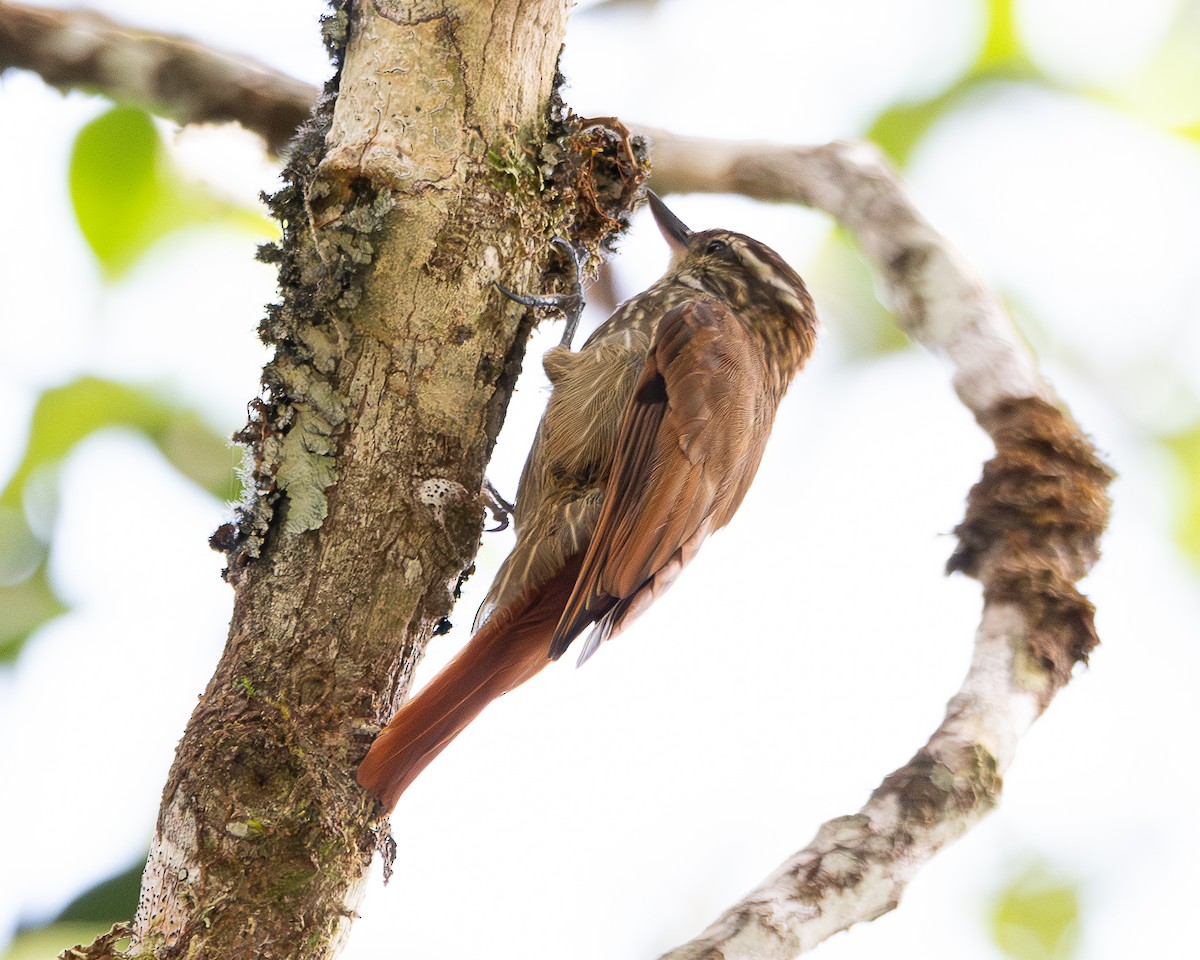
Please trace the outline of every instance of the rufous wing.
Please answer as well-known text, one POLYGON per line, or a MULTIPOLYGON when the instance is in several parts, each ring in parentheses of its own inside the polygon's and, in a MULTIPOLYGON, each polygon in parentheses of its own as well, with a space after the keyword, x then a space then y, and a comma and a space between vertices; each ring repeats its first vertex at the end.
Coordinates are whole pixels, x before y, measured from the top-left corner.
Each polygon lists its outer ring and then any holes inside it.
POLYGON ((713 301, 691 301, 665 314, 623 418, 602 510, 571 595, 552 638, 550 655, 557 658, 590 623, 598 622, 579 657, 582 663, 602 641, 617 633, 669 587, 709 533, 725 524, 739 505, 757 469, 773 419, 775 403, 768 390, 764 357, 757 336, 726 305, 713 301))

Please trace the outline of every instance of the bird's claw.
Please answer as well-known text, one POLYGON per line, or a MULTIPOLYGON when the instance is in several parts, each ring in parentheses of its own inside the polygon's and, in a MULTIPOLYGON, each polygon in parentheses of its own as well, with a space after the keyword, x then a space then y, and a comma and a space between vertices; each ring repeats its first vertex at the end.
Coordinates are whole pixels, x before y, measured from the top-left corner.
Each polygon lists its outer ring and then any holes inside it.
POLYGON ((583 293, 583 270, 585 254, 563 237, 555 236, 551 241, 551 245, 564 252, 574 266, 574 277, 573 288, 570 293, 539 296, 518 294, 496 281, 495 286, 505 297, 525 306, 555 311, 561 313, 566 320, 566 327, 560 344, 570 348, 585 303, 583 293))
POLYGON ((516 293, 495 280, 495 285, 505 297, 518 303, 529 307, 558 310, 565 313, 570 309, 580 306, 582 302, 582 297, 576 293, 541 295, 525 295, 516 293))
POLYGON ((511 515, 514 510, 514 505, 503 498, 489 479, 485 479, 481 492, 485 507, 497 522, 497 527, 487 528, 487 532, 498 532, 507 529, 510 524, 511 515))

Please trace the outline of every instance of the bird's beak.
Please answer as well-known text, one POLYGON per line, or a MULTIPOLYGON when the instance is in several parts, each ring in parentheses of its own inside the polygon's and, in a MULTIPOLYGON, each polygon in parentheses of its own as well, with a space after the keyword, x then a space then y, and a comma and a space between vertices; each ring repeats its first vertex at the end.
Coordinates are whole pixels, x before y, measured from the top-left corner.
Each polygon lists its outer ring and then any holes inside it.
POLYGON ((659 229, 671 248, 673 253, 679 253, 683 251, 692 232, 663 202, 652 190, 647 192, 649 204, 659 229))

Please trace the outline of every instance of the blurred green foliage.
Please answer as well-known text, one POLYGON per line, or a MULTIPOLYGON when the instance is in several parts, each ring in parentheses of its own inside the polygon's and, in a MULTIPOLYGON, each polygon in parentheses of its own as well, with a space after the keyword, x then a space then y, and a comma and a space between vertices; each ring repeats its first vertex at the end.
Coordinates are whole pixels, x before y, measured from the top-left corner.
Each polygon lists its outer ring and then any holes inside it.
POLYGON ((24 930, 17 934, 4 954, 0 955, 0 960, 46 960, 60 956, 61 952, 77 945, 88 945, 111 928, 111 924, 102 924, 82 922, 68 923, 54 923, 34 929, 24 930))
MULTIPOLYGON (((57 510, 56 467, 77 443, 98 430, 116 426, 144 434, 181 473, 216 496, 233 501, 241 495, 234 469, 237 458, 224 437, 215 432, 198 414, 145 387, 85 376, 65 385, 45 390, 36 402, 24 455, 0 496, 0 664, 14 660, 33 631, 66 609, 49 580, 46 563, 57 510)), ((155 242, 175 230, 198 224, 218 225, 264 237, 276 237, 278 228, 259 210, 238 205, 183 177, 174 167, 153 119, 143 110, 116 105, 88 123, 78 132, 69 161, 69 190, 78 225, 108 279, 123 276, 155 242)))
MULTIPOLYGON (((14 660, 33 631, 66 609, 49 580, 46 563, 57 510, 56 466, 82 439, 101 429, 120 427, 143 433, 182 474, 218 497, 233 501, 241 495, 234 469, 237 458, 226 441, 195 412, 167 399, 154 389, 87 376, 45 391, 37 401, 23 458, 0 495, 0 664, 14 660)), ((154 121, 145 111, 127 106, 114 106, 87 124, 78 132, 69 161, 69 190, 78 225, 108 279, 123 276, 155 242, 175 230, 198 224, 218 225, 264 237, 276 237, 278 229, 260 210, 237 205, 184 178, 174 167, 154 121)))
POLYGON ((806 269, 805 276, 815 289, 820 290, 822 315, 827 319, 840 344, 850 359, 865 359, 904 349, 911 344, 876 294, 873 273, 847 232, 839 226, 834 226, 816 257, 806 269))
POLYGON ((98 883, 75 898, 51 921, 56 924, 77 923, 92 923, 105 930, 114 923, 129 920, 135 913, 138 904, 142 876, 146 865, 146 856, 142 856, 121 872, 98 883))
POLYGON ((1187 429, 1163 440, 1164 446, 1175 462, 1182 476, 1182 481, 1177 488, 1175 537, 1177 542, 1194 564, 1196 570, 1200 573, 1200 420, 1187 429))
MULTIPOLYGON (((49 585, 45 561, 45 547, 39 543, 40 554, 34 571, 24 579, 13 583, 0 583, 0 664, 11 662, 18 656, 25 642, 34 631, 68 609, 49 585)), ((10 547, 5 543, 0 543, 0 552, 7 553, 10 547)))
POLYGON ((1036 80, 1048 82, 1024 52, 1015 18, 1014 0, 987 0, 987 29, 977 57, 967 71, 951 86, 930 99, 921 102, 895 104, 880 114, 866 133, 867 137, 885 150, 896 164, 905 165, 913 149, 933 124, 953 110, 965 96, 991 81, 1036 80))
POLYGON ((1014 7, 1016 0, 987 0, 987 28, 983 45, 978 58, 970 72, 977 74, 996 69, 1007 70, 1028 62, 1021 43, 1016 21, 1014 7))
MULTIPOLYGON (((1045 74, 1027 52, 1020 34, 1016 0, 986 0, 986 31, 977 56, 967 71, 946 89, 921 102, 894 104, 879 114, 865 135, 884 149, 896 164, 904 165, 926 132, 937 122, 958 107, 965 98, 991 82, 1034 82, 1046 88, 1063 89, 1060 83, 1045 74)), ((1141 71, 1113 90, 1083 89, 1075 92, 1133 113, 1157 126, 1191 139, 1200 139, 1200 3, 1180 3, 1160 46, 1141 71)))
POLYGON ((239 206, 180 176, 174 168, 151 117, 141 109, 117 105, 84 126, 77 135, 70 158, 69 189, 78 225, 106 275, 114 279, 126 273, 157 240, 178 229, 195 224, 215 224, 240 229, 265 238, 276 236, 275 225, 258 210, 239 206))
POLYGON ((231 485, 229 470, 215 472, 205 458, 219 452, 228 461, 228 443, 210 429, 202 432, 197 414, 166 399, 153 389, 87 376, 83 376, 62 386, 45 390, 35 406, 24 456, 7 485, 0 494, 0 506, 18 503, 24 489, 37 472, 60 461, 80 440, 105 427, 124 426, 145 434, 189 477, 219 497, 236 494, 236 485, 231 485), (204 444, 205 450, 188 452, 182 449, 180 434, 192 441, 204 444))
POLYGON ((989 916, 989 930, 994 943, 1012 960, 1070 960, 1077 956, 1080 936, 1079 884, 1056 874, 1043 863, 1030 865, 999 892, 991 905, 989 916))
MULTIPOLYGON (((116 427, 143 433, 182 474, 219 498, 235 501, 241 494, 234 468, 238 458, 227 442, 194 411, 169 400, 155 389, 87 376, 45 391, 37 400, 23 457, 0 495, 0 664, 14 660, 33 631, 66 609, 49 580, 46 563, 57 510, 57 465, 81 440, 99 430, 116 427)), ((153 119, 141 109, 116 105, 82 127, 76 137, 69 162, 69 190, 77 223, 108 280, 119 279, 161 238, 181 228, 201 224, 231 228, 264 238, 278 236, 277 226, 258 209, 238 205, 187 179, 176 170, 153 119)))
POLYGON ((1159 49, 1143 70, 1118 92, 1118 104, 1171 131, 1194 140, 1200 140, 1200 2, 1179 2, 1173 20, 1159 49))
POLYGON ((154 389, 86 376, 44 392, 35 406, 23 457, 0 495, 0 663, 13 661, 31 632, 66 609, 47 579, 46 560, 57 511, 57 467, 79 442, 97 431, 117 427, 131 429, 145 435, 182 474, 217 497, 235 501, 241 492, 234 468, 238 457, 224 437, 208 426, 196 412, 167 399, 154 389))
POLYGON ((45 925, 19 930, 7 951, 0 956, 0 960, 44 960, 75 944, 88 944, 107 931, 116 923, 129 920, 137 909, 141 879, 145 866, 145 857, 141 857, 120 873, 97 884, 74 899, 55 917, 45 925))

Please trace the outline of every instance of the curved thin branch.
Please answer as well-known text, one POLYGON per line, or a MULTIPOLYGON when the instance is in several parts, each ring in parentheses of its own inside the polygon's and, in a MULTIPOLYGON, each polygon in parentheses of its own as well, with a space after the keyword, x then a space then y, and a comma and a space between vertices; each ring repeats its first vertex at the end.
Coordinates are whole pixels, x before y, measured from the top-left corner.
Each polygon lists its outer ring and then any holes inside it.
POLYGON ((46 82, 61 89, 80 88, 141 105, 181 124, 236 121, 262 135, 272 153, 279 154, 308 115, 318 93, 317 88, 241 56, 214 51, 186 38, 150 32, 119 24, 91 11, 44 9, 0 2, 0 69, 15 67, 36 71, 46 82))
POLYGON ((1001 306, 951 246, 918 214, 875 147, 844 143, 808 148, 709 141, 643 129, 654 144, 654 185, 659 192, 729 192, 766 200, 802 203, 825 211, 847 228, 873 263, 905 331, 951 361, 957 393, 992 438, 998 450, 969 496, 966 518, 956 531, 961 541, 947 568, 976 576, 984 586, 984 608, 968 676, 949 704, 944 721, 908 764, 888 776, 858 813, 826 822, 816 838, 694 940, 666 954, 662 960, 786 960, 808 950, 832 934, 893 909, 915 871, 994 806, 1019 739, 1098 641, 1093 626, 1094 607, 1073 586, 1098 558, 1098 539, 1107 521, 1110 472, 1055 399, 1001 306))

